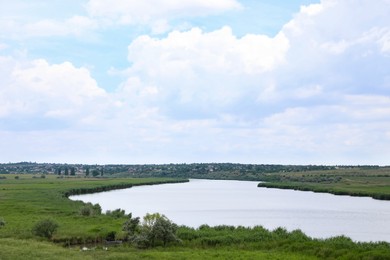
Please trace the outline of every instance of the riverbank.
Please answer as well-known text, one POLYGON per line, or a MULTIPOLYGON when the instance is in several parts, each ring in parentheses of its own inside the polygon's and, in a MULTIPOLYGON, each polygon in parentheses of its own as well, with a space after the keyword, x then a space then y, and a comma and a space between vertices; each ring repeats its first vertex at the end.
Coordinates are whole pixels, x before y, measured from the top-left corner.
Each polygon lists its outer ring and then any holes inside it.
POLYGON ((390 200, 390 169, 388 168, 367 169, 361 168, 354 168, 352 169, 341 169, 321 171, 292 172, 288 173, 272 173, 264 174, 261 179, 263 182, 257 185, 259 187, 270 188, 289 189, 305 191, 310 191, 324 193, 328 193, 336 195, 344 195, 364 197, 371 197, 380 200, 390 200))

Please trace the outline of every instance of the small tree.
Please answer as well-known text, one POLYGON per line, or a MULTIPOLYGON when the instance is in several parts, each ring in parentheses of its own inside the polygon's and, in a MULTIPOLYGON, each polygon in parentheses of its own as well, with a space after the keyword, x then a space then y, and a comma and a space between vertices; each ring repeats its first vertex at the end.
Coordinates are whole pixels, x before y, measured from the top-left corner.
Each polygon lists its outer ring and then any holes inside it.
POLYGON ((139 217, 133 219, 131 214, 128 214, 129 218, 124 224, 122 230, 127 233, 127 238, 132 242, 138 247, 142 248, 153 247, 156 245, 165 245, 170 242, 179 241, 176 235, 177 225, 169 220, 166 216, 158 213, 150 214, 149 213, 145 215, 141 225, 139 217))
POLYGON ((99 175, 99 171, 95 169, 92 171, 93 178, 94 177, 95 177, 99 175))
POLYGON ((36 223, 33 228, 32 231, 34 235, 47 238, 50 239, 53 235, 56 230, 57 230, 58 226, 58 224, 52 220, 48 219, 44 219, 36 223))
POLYGON ((127 233, 127 237, 131 240, 139 233, 139 227, 140 219, 139 217, 133 218, 131 213, 128 214, 128 219, 123 225, 122 230, 126 232, 127 233))
POLYGON ((163 215, 161 217, 157 219, 155 223, 152 231, 154 238, 154 240, 161 241, 165 247, 167 243, 172 242, 178 241, 178 239, 176 236, 176 232, 178 227, 175 223, 171 222, 168 218, 163 215))

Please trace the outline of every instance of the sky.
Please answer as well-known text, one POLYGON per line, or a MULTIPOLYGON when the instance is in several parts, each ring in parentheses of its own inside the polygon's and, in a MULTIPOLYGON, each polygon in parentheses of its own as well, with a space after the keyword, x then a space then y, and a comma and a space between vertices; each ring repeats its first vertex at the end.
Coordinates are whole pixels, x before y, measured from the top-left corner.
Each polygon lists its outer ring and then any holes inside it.
POLYGON ((0 0, 0 162, 40 162, 106 164, 140 164, 220 162, 266 164, 376 165, 390 165, 390 0, 184 0, 118 0, 114 1, 102 0, 0 0))

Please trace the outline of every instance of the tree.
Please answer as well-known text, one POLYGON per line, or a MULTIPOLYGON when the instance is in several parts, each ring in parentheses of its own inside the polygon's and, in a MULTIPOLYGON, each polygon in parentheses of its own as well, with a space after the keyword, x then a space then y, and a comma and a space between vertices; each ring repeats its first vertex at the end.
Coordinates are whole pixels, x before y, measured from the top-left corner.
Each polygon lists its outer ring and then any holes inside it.
POLYGON ((89 176, 90 172, 89 168, 87 166, 86 170, 86 174, 85 172, 86 176, 89 176))
POLYGON ((176 241, 180 240, 176 237, 177 225, 169 220, 166 216, 158 213, 150 214, 149 213, 144 216, 142 224, 138 227, 132 227, 136 233, 133 237, 133 242, 139 247, 153 247, 157 244, 161 244, 165 246, 167 243, 176 241))
POLYGON ((50 239, 53 235, 56 230, 57 230, 58 226, 58 224, 52 220, 48 219, 43 219, 45 220, 38 221, 34 226, 32 230, 33 234, 37 236, 44 237, 50 239))
POLYGON ((123 225, 122 230, 126 232, 127 233, 127 237, 131 240, 139 233, 139 229, 140 219, 139 217, 132 218, 132 214, 130 212, 128 215, 128 219, 123 225))
POLYGON ((163 215, 161 217, 157 219, 155 223, 153 228, 153 232, 154 240, 161 241, 165 247, 167 243, 170 242, 178 241, 178 238, 176 237, 177 225, 169 220, 168 218, 163 215))
POLYGON ((99 175, 99 171, 95 169, 92 171, 93 178, 94 177, 95 177, 99 175))
POLYGON ((71 176, 75 176, 75 168, 73 167, 72 166, 70 174, 71 176))
POLYGON ((69 174, 69 170, 66 166, 64 175, 68 176, 69 174))

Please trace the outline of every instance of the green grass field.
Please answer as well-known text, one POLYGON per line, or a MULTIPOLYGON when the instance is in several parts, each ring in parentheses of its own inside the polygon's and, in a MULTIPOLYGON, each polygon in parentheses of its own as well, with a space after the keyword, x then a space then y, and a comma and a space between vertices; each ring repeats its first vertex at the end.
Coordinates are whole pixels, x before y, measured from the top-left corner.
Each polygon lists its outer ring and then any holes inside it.
POLYGON ((91 216, 81 216, 80 209, 85 203, 70 200, 63 195, 69 191, 78 192, 89 191, 103 187, 110 188, 119 186, 161 183, 178 180, 166 179, 113 179, 67 178, 59 179, 54 176, 49 176, 42 178, 27 175, 18 175, 19 179, 15 179, 15 175, 2 175, 7 179, 0 179, 0 218, 6 222, 4 226, 0 227, 0 259, 179 259, 390 259, 390 245, 386 243, 355 243, 346 237, 340 237, 323 240, 310 238, 299 231, 288 232, 283 229, 269 231, 260 227, 252 228, 222 226, 213 228, 206 226, 196 229, 180 227, 177 234, 181 242, 162 247, 143 249, 138 249, 127 243, 116 246, 107 246, 102 242, 110 231, 115 231, 119 240, 123 235, 120 230, 126 218, 122 217, 116 218, 102 214, 91 216), (59 223, 59 228, 51 240, 40 238, 33 235, 31 231, 34 224, 43 218, 49 218, 59 223), (85 246, 90 250, 85 251, 79 250, 85 246))
POLYGON ((4 175, 8 179, 0 179, 0 217, 5 218, 6 224, 0 231, 0 237, 27 238, 32 238, 31 229, 35 222, 44 218, 49 218, 61 224, 53 240, 86 240, 91 241, 100 240, 105 237, 108 232, 119 229, 125 220, 122 219, 115 219, 102 215, 87 217, 79 215, 79 212, 84 203, 80 201, 73 202, 63 195, 69 191, 84 188, 92 190, 98 187, 108 187, 116 185, 133 185, 163 183, 177 180, 157 178, 143 179, 104 179, 82 178, 67 178, 59 179, 54 176, 49 176, 46 178, 32 178, 32 175, 16 175, 20 178, 15 180, 15 175, 4 175))
POLYGON ((390 200, 390 167, 382 167, 384 168, 372 169, 359 168, 322 171, 295 172, 283 173, 275 173, 265 174, 261 179, 267 183, 260 183, 258 187, 263 187, 289 189, 303 190, 319 192, 325 192, 340 195, 363 196, 368 196, 377 199, 386 200, 390 200))

